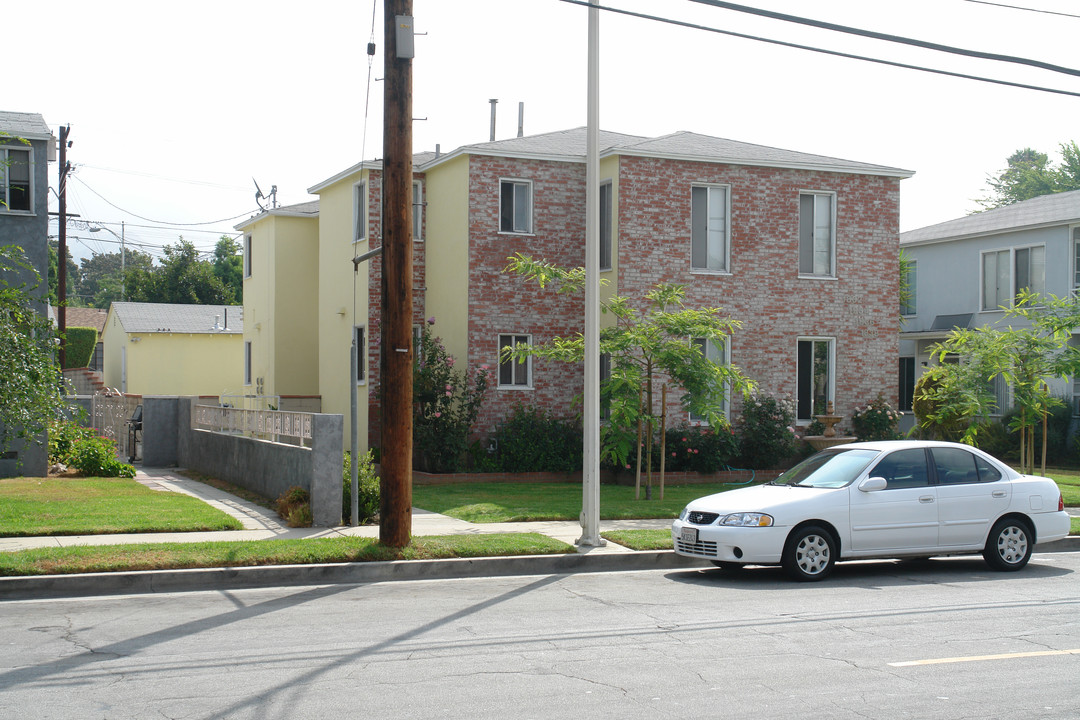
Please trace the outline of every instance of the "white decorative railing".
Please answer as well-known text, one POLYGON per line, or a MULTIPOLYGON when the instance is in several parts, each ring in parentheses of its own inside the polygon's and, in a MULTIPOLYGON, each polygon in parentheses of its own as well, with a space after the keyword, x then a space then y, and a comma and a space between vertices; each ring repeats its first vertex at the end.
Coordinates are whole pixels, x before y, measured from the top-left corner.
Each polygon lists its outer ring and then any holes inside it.
POLYGON ((93 395, 91 412, 92 427, 101 435, 116 441, 118 457, 126 461, 132 453, 129 444, 129 431, 130 427, 128 423, 136 408, 141 402, 141 396, 136 395, 104 394, 93 395))
POLYGON ((241 408, 217 406, 196 405, 193 409, 191 423, 192 428, 229 434, 240 435, 276 442, 282 442, 282 438, 287 438, 295 444, 311 447, 313 414, 293 411, 259 410, 250 410, 241 408))

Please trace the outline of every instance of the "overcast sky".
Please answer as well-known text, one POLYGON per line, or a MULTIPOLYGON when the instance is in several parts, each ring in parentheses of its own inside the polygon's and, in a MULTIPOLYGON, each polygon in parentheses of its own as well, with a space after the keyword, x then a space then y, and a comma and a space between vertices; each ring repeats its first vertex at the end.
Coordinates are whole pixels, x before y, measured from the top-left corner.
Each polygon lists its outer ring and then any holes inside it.
MULTIPOLYGON (((52 129, 71 124, 70 159, 77 169, 70 186, 69 211, 119 232, 122 220, 129 245, 163 246, 183 235, 204 250, 256 209, 252 177, 266 193, 276 184, 281 205, 314 199, 305 190, 361 160, 381 156, 382 2, 195 0, 183 3, 57 0, 5 36, 6 66, 19 80, 8 84, 0 104, 2 110, 41 113, 52 129), (366 114, 367 55, 374 13, 377 49, 366 114)), ((1058 145, 1080 137, 1077 119, 1080 99, 856 61, 604 12, 600 13, 600 125, 607 130, 653 137, 683 130, 764 145, 913 170, 916 176, 901 182, 901 231, 967 215, 1012 151, 1029 145, 1058 159, 1058 145)), ((516 135, 519 102, 525 102, 524 130, 529 135, 586 125, 586 9, 560 0, 414 0, 416 58, 414 64, 414 150, 451 149, 489 139, 490 98, 499 98, 497 138, 516 135)), ((1075 0, 1001 0, 1006 4, 1062 13, 1034 12, 967 0, 743 0, 756 7, 973 50, 1025 57, 1069 67, 1080 66, 1075 49, 1080 10, 1075 0)), ((716 28, 888 60, 1080 93, 1080 77, 908 47, 750 16, 685 0, 606 0, 603 4, 716 28)), ((71 225, 69 246, 77 257, 117 250, 109 234, 71 225)))

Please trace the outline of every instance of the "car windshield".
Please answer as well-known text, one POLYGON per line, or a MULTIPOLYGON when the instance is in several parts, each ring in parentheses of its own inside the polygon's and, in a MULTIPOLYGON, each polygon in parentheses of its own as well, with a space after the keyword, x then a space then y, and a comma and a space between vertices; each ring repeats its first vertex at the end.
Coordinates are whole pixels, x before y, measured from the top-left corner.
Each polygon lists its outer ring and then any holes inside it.
POLYGON ((836 448, 820 452, 810 457, 784 473, 770 484, 820 488, 837 488, 845 486, 852 482, 880 453, 876 450, 836 448))

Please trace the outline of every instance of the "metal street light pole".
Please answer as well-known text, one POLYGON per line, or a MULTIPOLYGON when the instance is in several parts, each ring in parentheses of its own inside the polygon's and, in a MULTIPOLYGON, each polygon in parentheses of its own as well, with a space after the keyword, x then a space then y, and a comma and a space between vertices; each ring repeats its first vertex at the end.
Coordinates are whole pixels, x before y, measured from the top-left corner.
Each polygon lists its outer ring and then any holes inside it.
POLYGON ((100 226, 89 227, 89 232, 99 232, 104 229, 119 239, 121 246, 121 301, 125 300, 126 283, 125 270, 125 261, 126 257, 125 246, 125 222, 121 221, 122 232, 118 235, 108 227, 100 226))

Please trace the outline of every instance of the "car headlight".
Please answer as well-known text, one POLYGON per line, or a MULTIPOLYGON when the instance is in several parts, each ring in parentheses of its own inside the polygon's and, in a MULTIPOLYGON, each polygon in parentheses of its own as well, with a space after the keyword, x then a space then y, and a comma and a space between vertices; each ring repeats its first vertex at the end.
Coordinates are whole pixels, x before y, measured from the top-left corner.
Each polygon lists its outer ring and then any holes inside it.
POLYGON ((767 514, 749 512, 751 513, 731 513, 722 518, 719 524, 725 526, 756 527, 768 527, 773 525, 773 517, 767 514))
POLYGON ((679 515, 679 519, 685 521, 688 511, 688 506, 683 508, 683 509, 679 515))

